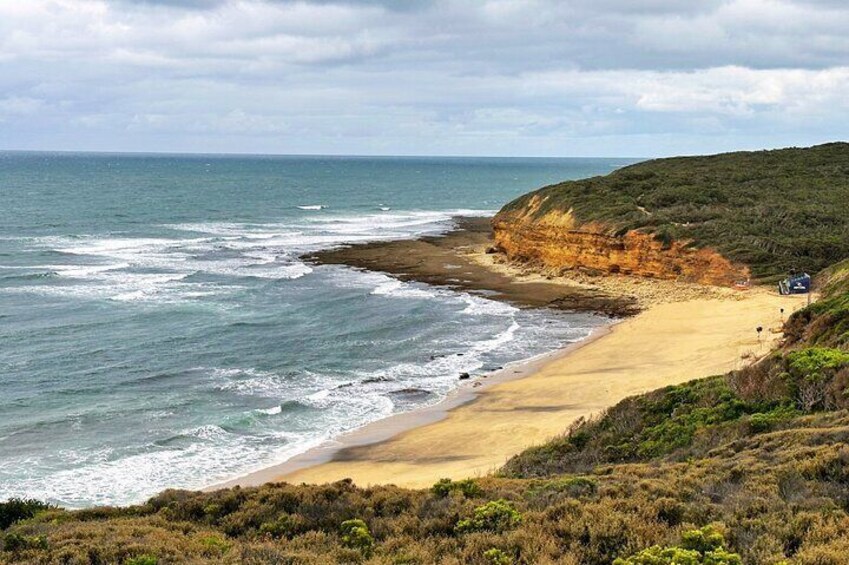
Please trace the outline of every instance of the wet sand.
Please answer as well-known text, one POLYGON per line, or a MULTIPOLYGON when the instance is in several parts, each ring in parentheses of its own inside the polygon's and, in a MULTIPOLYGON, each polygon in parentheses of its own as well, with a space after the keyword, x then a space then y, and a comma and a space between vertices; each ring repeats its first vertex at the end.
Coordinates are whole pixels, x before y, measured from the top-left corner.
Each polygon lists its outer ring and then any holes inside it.
POLYGON ((358 485, 389 484, 423 488, 443 477, 459 478, 479 476, 495 471, 514 454, 564 432, 577 418, 592 416, 628 396, 741 367, 768 353, 779 339, 782 317, 805 304, 806 297, 783 297, 765 288, 743 292, 612 277, 604 282, 607 292, 601 292, 582 281, 525 275, 520 270, 482 255, 489 236, 485 224, 441 237, 414 241, 363 245, 316 255, 313 260, 384 271, 408 280, 445 284, 469 291, 490 291, 489 295, 522 305, 564 307, 561 295, 577 301, 584 290, 608 304, 624 305, 633 312, 639 303, 644 310, 574 346, 500 371, 475 383, 467 383, 440 404, 376 422, 279 465, 226 484, 250 485, 273 480, 316 483, 352 478, 358 485), (637 295, 617 299, 612 293, 619 286, 637 295), (759 337, 755 329, 759 326, 767 328, 759 337))

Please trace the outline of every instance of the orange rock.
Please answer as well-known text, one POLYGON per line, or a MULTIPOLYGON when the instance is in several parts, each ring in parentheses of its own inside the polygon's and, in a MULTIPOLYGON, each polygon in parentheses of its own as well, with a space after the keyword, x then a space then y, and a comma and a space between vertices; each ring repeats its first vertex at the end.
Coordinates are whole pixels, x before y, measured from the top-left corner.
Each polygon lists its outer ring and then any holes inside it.
POLYGON ((532 202, 529 207, 519 211, 500 212, 493 220, 494 237, 497 245, 511 259, 557 270, 577 269, 593 271, 605 274, 619 273, 654 278, 678 280, 723 286, 733 286, 737 281, 749 279, 749 271, 746 266, 733 263, 714 250, 706 248, 696 249, 687 246, 687 242, 660 242, 651 234, 635 230, 620 235, 613 233, 612 228, 599 223, 578 224, 571 212, 550 212, 539 218, 532 217, 538 203, 532 202))

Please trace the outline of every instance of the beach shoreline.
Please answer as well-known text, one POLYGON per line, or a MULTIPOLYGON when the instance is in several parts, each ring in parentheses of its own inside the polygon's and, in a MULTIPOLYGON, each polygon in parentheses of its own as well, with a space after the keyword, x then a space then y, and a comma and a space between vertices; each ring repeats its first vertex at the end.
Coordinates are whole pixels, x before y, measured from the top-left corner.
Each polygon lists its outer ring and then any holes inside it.
POLYGON ((462 383, 446 397, 431 405, 381 419, 297 455, 285 462, 209 487, 252 486, 271 481, 321 483, 351 478, 361 486, 390 483, 408 487, 426 487, 444 476, 456 479, 483 475, 497 470, 509 457, 566 431, 575 420, 595 416, 623 398, 657 388, 739 368, 768 353, 780 338, 778 312, 782 307, 788 314, 804 303, 758 287, 746 292, 665 281, 640 280, 627 277, 557 277, 506 263, 488 249, 485 229, 478 220, 464 223, 447 235, 414 240, 358 245, 316 254, 312 260, 386 272, 401 279, 437 284, 506 301, 524 307, 549 307, 571 310, 567 305, 585 298, 604 312, 618 311, 623 316, 593 331, 587 338, 528 360, 515 362, 494 373, 462 383), (769 329, 763 337, 753 331, 759 324, 769 329), (458 270, 468 277, 457 279, 458 270))
POLYGON ((455 408, 473 404, 488 389, 503 383, 526 378, 551 361, 565 357, 574 351, 604 337, 620 320, 612 320, 607 324, 594 328, 583 338, 551 351, 507 364, 503 368, 472 380, 462 382, 445 396, 432 404, 388 416, 346 432, 335 438, 321 443, 283 462, 254 471, 233 479, 215 483, 202 490, 208 491, 236 486, 249 487, 277 481, 282 477, 330 462, 347 449, 379 444, 401 434, 442 420, 455 408))

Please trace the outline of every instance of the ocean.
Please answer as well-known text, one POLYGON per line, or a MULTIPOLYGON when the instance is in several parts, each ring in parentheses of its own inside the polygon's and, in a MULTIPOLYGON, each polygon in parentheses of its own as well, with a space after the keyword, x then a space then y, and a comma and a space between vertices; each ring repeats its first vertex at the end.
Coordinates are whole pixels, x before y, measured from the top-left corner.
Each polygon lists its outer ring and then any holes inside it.
POLYGON ((308 265, 298 257, 307 252, 357 242, 415 237, 447 231, 456 215, 489 215, 514 197, 545 184, 606 173, 632 161, 616 159, 403 158, 88 154, 0 152, 0 500, 15 496, 33 497, 70 507, 139 502, 168 487, 199 488, 273 465, 368 422, 437 402, 458 385, 459 372, 478 373, 543 353, 583 338, 604 320, 591 315, 520 309, 482 297, 341 267, 308 265))

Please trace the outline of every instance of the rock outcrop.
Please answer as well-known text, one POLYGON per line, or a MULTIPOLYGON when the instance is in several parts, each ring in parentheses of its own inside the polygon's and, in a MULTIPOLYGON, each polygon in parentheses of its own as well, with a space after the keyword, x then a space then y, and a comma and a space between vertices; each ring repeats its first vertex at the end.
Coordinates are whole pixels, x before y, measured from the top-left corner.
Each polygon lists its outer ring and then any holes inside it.
POLYGON ((535 194, 523 208, 501 211, 493 220, 494 239, 498 247, 512 260, 535 265, 550 270, 561 271, 575 269, 603 274, 622 274, 726 286, 750 278, 747 266, 733 263, 714 250, 707 248, 696 249, 684 242, 663 240, 650 233, 637 230, 630 230, 620 233, 600 222, 579 223, 571 211, 550 211, 542 215, 537 214, 544 197, 535 194))

